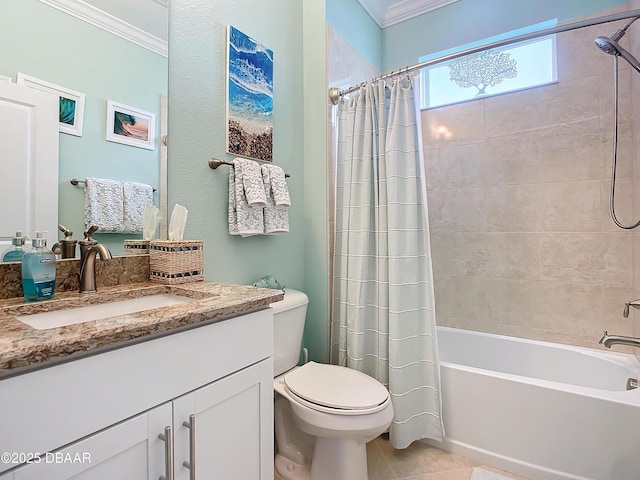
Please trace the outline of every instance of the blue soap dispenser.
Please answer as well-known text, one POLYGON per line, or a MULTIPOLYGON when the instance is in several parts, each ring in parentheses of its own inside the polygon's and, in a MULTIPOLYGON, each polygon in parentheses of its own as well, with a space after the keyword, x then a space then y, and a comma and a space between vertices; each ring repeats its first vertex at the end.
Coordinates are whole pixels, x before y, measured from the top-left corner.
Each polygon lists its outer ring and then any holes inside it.
POLYGON ((26 252, 24 245, 26 240, 21 231, 17 230, 15 237, 12 238, 12 247, 5 251, 2 257, 2 262, 20 262, 26 252))
POLYGON ((35 238, 32 241, 33 250, 26 253, 22 260, 22 282, 25 300, 27 302, 39 301, 53 298, 55 289, 56 271, 56 264, 55 255, 46 246, 48 241, 43 236, 44 232, 38 231, 35 238))

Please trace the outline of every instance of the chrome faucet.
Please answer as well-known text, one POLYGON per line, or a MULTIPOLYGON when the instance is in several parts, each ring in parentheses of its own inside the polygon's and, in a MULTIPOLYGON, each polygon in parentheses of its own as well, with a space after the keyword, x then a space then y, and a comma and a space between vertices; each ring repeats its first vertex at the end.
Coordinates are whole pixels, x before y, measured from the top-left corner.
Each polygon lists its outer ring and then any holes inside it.
POLYGON ((103 245, 97 243, 88 248, 81 261, 80 280, 80 293, 92 293, 96 292, 96 274, 95 267, 96 255, 100 255, 101 260, 112 260, 112 255, 109 249, 103 245))
POLYGON ((640 338, 630 337, 626 336, 608 335, 608 332, 605 330, 602 338, 600 339, 599 344, 607 348, 611 348, 612 345, 619 344, 631 346, 640 348, 640 338))

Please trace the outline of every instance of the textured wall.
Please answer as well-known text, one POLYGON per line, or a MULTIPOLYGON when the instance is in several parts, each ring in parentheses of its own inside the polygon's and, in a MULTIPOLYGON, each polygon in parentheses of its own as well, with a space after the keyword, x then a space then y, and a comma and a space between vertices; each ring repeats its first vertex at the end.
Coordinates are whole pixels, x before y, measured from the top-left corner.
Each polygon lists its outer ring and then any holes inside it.
POLYGON ((326 33, 326 9, 325 0, 308 0, 303 2, 303 70, 304 84, 303 88, 304 106, 304 196, 305 200, 304 211, 304 287, 310 298, 304 335, 304 344, 309 350, 309 359, 326 362, 328 358, 328 312, 327 301, 328 277, 327 212, 328 204, 326 187, 327 183, 327 130, 325 113, 328 100, 327 92, 326 33))
POLYGON ((302 8, 299 2, 291 0, 269 4, 246 0, 216 2, 176 0, 170 8, 169 75, 169 143, 168 148, 169 210, 178 202, 189 210, 186 237, 204 240, 205 262, 205 275, 207 279, 245 284, 254 282, 265 274, 273 274, 287 287, 303 289, 303 253, 304 225, 302 219, 304 201, 303 192, 302 121, 303 109, 302 86, 302 8), (290 233, 277 236, 233 237, 228 234, 228 167, 211 170, 206 163, 210 157, 231 161, 234 157, 226 153, 225 85, 226 79, 226 25, 232 25, 274 51, 274 162, 292 175, 288 182, 292 203, 290 210, 290 233))
POLYGON ((363 57, 366 61, 371 63, 378 69, 382 68, 382 30, 370 16, 357 0, 326 0, 326 9, 327 23, 358 51, 358 57, 363 57))
POLYGON ((179 202, 189 208, 186 236, 205 241, 205 278, 242 284, 251 283, 266 274, 273 274, 287 287, 305 291, 310 299, 305 331, 305 345, 309 348, 310 358, 321 361, 327 359, 327 274, 326 117, 326 75, 325 0, 284 0, 276 2, 257 2, 253 0, 224 0, 213 2, 202 0, 172 0, 170 12, 169 72, 170 82, 169 110, 169 206, 179 202), (233 237, 228 234, 228 167, 211 170, 207 165, 208 158, 214 157, 230 161, 234 157, 225 153, 225 91, 226 27, 231 24, 274 51, 274 162, 292 175, 288 182, 292 204, 289 210, 290 233, 276 236, 233 237))
MULTIPOLYGON (((640 135, 634 135, 633 190, 633 199, 634 213, 633 218, 628 221, 635 223, 640 219, 640 199, 638 185, 640 181, 640 135)), ((633 233, 634 243, 634 258, 633 265, 634 271, 633 296, 627 299, 627 301, 634 299, 640 298, 640 228, 636 228, 633 233)), ((632 124, 637 128, 640 123, 640 75, 632 70, 631 73, 631 87, 633 92, 631 97, 632 115, 632 124)), ((630 39, 620 41, 625 45, 630 46, 630 51, 637 57, 640 53, 640 22, 636 22, 631 28, 630 39)), ((633 332, 635 337, 640 337, 640 310, 632 310, 630 317, 633 323, 633 332)), ((635 9, 640 9, 640 1, 636 0, 630 3, 630 8, 635 9)), ((640 360, 640 349, 635 349, 634 353, 640 360)))
MULTIPOLYGON (((608 205, 612 143, 613 59, 594 48, 593 39, 599 35, 608 35, 620 27, 610 24, 557 35, 558 84, 422 111, 427 172, 438 324, 558 342, 596 347, 603 330, 628 336, 633 330, 631 322, 621 316, 625 301, 637 297, 637 273, 634 277, 634 234, 617 228, 609 218, 608 205)), ((630 67, 620 63, 620 122, 617 197, 619 218, 630 223, 635 151, 630 67)))

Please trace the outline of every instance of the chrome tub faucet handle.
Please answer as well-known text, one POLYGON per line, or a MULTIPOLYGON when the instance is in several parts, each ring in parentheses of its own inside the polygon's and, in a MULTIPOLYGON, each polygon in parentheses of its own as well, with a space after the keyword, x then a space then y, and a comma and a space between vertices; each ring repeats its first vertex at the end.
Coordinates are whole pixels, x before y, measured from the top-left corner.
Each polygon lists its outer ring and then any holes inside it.
POLYGON ((640 298, 629 302, 625 302, 625 307, 623 313, 623 317, 628 319, 629 315, 629 311, 630 307, 639 308, 640 310, 640 298))

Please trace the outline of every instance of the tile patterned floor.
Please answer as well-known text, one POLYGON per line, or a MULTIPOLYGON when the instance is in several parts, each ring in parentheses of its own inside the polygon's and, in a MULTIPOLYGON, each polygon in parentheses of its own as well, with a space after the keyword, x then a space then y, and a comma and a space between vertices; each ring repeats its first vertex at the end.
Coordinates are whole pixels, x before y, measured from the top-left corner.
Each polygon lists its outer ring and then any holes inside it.
MULTIPOLYGON (((367 444, 368 468, 369 480, 470 480, 473 467, 479 467, 502 474, 517 480, 527 480, 522 477, 480 463, 462 456, 440 450, 420 442, 414 442, 408 449, 396 450, 392 446, 384 435, 367 444)), ((275 480, 283 480, 280 476, 275 473, 275 480)))

